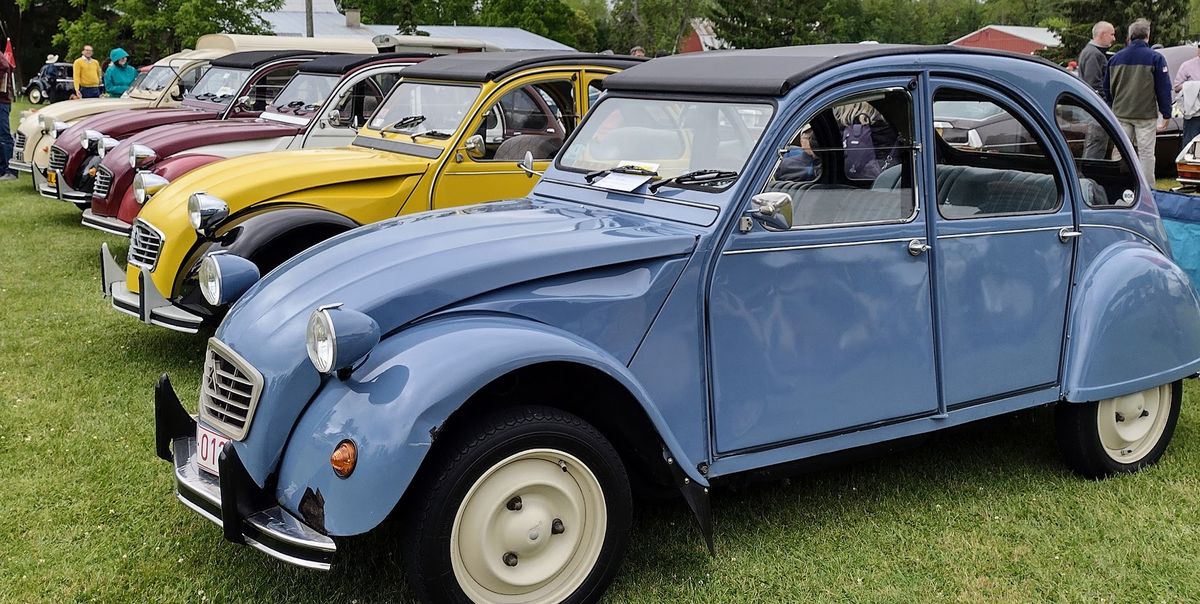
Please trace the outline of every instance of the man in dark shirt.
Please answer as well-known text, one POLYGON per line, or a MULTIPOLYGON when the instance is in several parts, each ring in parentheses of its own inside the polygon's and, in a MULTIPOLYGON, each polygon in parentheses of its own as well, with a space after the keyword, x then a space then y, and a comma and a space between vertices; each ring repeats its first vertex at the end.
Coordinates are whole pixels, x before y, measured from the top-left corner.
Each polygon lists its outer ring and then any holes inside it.
MULTIPOLYGON (((1115 41, 1115 28, 1110 22, 1100 21, 1092 27, 1092 40, 1088 42, 1080 53, 1077 74, 1091 89, 1104 99, 1104 78, 1108 61, 1106 50, 1115 41)), ((1096 123, 1091 125, 1086 137, 1083 157, 1089 159, 1104 158, 1107 152, 1108 138, 1100 124, 1096 123)))
POLYGON ((12 89, 14 85, 12 78, 14 67, 8 60, 4 53, 0 51, 0 181, 16 180, 17 176, 16 172, 9 167, 9 163, 13 150, 14 143, 10 130, 11 105, 14 94, 12 89))
POLYGON ((1129 44, 1110 59, 1104 81, 1106 94, 1118 122, 1135 145, 1145 178, 1150 182, 1154 182, 1156 131, 1162 131, 1169 123, 1172 111, 1172 87, 1168 64, 1162 54, 1151 49, 1149 45, 1151 26, 1147 19, 1137 19, 1128 29, 1129 44))

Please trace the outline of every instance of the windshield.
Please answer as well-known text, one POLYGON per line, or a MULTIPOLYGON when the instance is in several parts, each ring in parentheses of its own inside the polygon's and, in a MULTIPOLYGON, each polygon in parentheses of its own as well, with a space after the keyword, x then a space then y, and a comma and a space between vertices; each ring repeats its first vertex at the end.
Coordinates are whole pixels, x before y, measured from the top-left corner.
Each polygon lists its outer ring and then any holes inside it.
POLYGON ((972 101, 938 101, 933 103, 933 109, 934 119, 962 119, 981 120, 1001 113, 1002 109, 991 103, 972 101))
POLYGON ((317 110, 326 100, 340 79, 336 75, 296 74, 286 85, 272 103, 268 111, 287 114, 304 115, 317 110))
POLYGON ((139 72, 135 79, 121 96, 121 98, 129 98, 134 92, 139 90, 139 87, 146 77, 148 72, 139 72))
MULTIPOLYGON (((607 97, 593 109, 567 149, 560 156, 559 167, 589 172, 636 165, 654 173, 657 178, 666 179, 697 171, 737 172, 741 170, 773 114, 772 105, 719 102, 700 102, 607 97)), ((731 177, 723 180, 722 184, 729 184, 731 177)))
POLYGON ((219 103, 229 102, 241 89, 248 77, 250 72, 244 69, 237 69, 218 67, 214 67, 208 70, 192 90, 186 95, 187 99, 219 103))
POLYGON ((480 88, 476 86, 448 85, 402 82, 376 111, 369 123, 369 129, 403 133, 414 137, 425 135, 439 137, 447 137, 453 134, 464 120, 480 92, 480 88))
POLYGON ((160 92, 175 82, 176 78, 176 73, 170 66, 155 66, 143 75, 139 77, 141 81, 135 81, 130 90, 154 93, 160 92))

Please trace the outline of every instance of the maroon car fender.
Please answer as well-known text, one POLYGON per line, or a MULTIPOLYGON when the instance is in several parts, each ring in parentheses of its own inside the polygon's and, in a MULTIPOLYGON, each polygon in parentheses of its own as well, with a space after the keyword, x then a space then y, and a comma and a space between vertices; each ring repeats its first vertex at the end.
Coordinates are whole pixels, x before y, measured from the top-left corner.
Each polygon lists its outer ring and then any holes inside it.
MULTIPOLYGON (((172 182, 185 174, 201 166, 225 159, 221 156, 202 154, 182 154, 159 161, 151 172, 172 182)), ((121 199, 117 214, 118 219, 131 224, 138 214, 142 206, 136 201, 132 184, 126 188, 121 199)))

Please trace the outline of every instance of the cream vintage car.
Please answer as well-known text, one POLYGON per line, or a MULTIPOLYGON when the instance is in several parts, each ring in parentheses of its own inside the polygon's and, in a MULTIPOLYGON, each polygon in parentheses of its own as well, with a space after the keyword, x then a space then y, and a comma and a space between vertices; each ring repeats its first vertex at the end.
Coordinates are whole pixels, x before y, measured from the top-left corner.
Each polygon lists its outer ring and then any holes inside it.
POLYGON ((34 191, 47 184, 46 173, 49 162, 49 149, 56 135, 83 118, 115 110, 146 108, 174 107, 179 105, 185 92, 197 82, 211 61, 234 52, 253 50, 291 49, 367 53, 377 52, 375 45, 366 38, 314 38, 225 34, 210 34, 199 37, 195 49, 188 49, 162 58, 120 98, 79 99, 63 101, 23 115, 16 133, 10 166, 16 170, 32 174, 34 191))

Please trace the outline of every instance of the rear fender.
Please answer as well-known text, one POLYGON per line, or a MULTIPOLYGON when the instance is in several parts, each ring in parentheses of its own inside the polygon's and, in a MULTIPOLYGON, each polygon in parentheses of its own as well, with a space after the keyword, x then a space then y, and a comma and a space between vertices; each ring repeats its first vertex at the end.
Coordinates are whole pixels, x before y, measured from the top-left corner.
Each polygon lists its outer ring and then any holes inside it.
POLYGON ((1064 372, 1064 396, 1070 402, 1085 402, 1125 395, 1184 378, 1200 370, 1200 303, 1185 273, 1167 256, 1145 242, 1125 240, 1109 246, 1094 257, 1078 278, 1070 316, 1070 328, 1064 372))
POLYGON ((302 517, 306 514, 322 521, 330 536, 360 535, 381 524, 402 498, 447 419, 485 385, 521 367, 552 361, 576 363, 599 369, 619 382, 644 409, 668 451, 695 484, 705 488, 708 484, 687 458, 655 406, 625 366, 589 342, 557 328, 510 316, 451 316, 411 327, 379 343, 366 362, 345 380, 328 378, 295 426, 280 463, 277 497, 283 506, 302 517), (358 463, 349 478, 337 478, 329 464, 330 454, 342 439, 350 439, 358 446, 358 463), (323 502, 322 514, 316 514, 313 502, 323 502))

